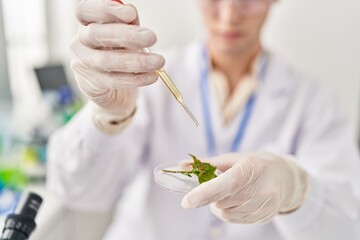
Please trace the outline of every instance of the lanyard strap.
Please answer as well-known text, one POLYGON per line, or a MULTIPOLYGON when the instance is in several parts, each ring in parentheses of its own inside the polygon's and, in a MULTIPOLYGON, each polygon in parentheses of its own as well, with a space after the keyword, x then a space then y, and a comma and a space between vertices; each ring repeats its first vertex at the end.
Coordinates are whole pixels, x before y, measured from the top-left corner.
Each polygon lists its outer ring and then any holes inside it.
MULTIPOLYGON (((216 146, 211 116, 210 101, 209 76, 208 55, 205 47, 204 47, 202 64, 200 76, 200 85, 202 104, 203 111, 205 124, 205 131, 207 143, 207 148, 208 154, 212 156, 216 154, 216 146)), ((249 98, 245 107, 244 111, 243 116, 240 120, 238 130, 232 143, 230 149, 231 152, 235 152, 239 150, 241 144, 253 110, 256 97, 256 93, 253 93, 249 98)), ((266 63, 264 54, 262 55, 260 63, 257 74, 258 79, 264 80, 266 71, 266 63)))

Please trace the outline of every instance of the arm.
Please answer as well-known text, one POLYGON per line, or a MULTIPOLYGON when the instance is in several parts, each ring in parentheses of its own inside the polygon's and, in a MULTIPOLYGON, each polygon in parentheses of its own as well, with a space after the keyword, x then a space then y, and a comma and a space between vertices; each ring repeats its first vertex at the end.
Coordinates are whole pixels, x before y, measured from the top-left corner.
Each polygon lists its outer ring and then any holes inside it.
POLYGON ((123 188, 131 179, 145 153, 144 151, 147 141, 147 133, 149 121, 148 116, 144 110, 143 104, 139 100, 137 113, 132 121, 127 128, 123 130, 121 134, 113 135, 106 134, 99 130, 91 119, 92 109, 89 104, 75 116, 69 124, 55 132, 50 139, 48 150, 48 159, 47 188, 58 195, 68 206, 79 209, 104 210, 110 208, 119 196, 123 188))
POLYGON ((216 178, 197 187, 187 194, 183 199, 182 204, 183 208, 195 208, 209 204, 214 215, 227 222, 247 224, 261 223, 273 221, 282 235, 287 239, 296 239, 300 240, 311 239, 359 239, 359 186, 360 160, 348 124, 340 117, 329 96, 321 92, 315 92, 314 97, 305 114, 305 121, 296 145, 297 149, 295 156, 279 155, 264 153, 232 153, 206 160, 216 166, 223 173, 216 178))
POLYGON ((164 65, 164 60, 162 56, 150 53, 143 53, 141 49, 148 47, 156 42, 156 36, 152 31, 140 26, 136 8, 129 5, 122 5, 114 1, 84 0, 78 3, 76 14, 80 24, 79 30, 73 39, 70 50, 71 54, 71 65, 78 87, 90 102, 68 125, 54 133, 49 144, 49 154, 48 187, 62 197, 65 202, 71 206, 86 209, 100 209, 109 208, 121 192, 122 188, 134 171, 145 150, 149 120, 146 111, 145 101, 136 104, 138 97, 138 87, 154 83, 158 79, 155 71, 164 65))
POLYGON ((292 214, 280 216, 276 218, 275 223, 284 235, 293 237, 291 239, 358 239, 360 232, 359 203, 360 205, 360 161, 359 154, 351 128, 347 122, 341 115, 336 107, 332 97, 327 93, 320 90, 314 93, 312 101, 305 115, 303 126, 295 154, 299 163, 307 172, 309 176, 309 188, 305 201, 300 209, 292 214))

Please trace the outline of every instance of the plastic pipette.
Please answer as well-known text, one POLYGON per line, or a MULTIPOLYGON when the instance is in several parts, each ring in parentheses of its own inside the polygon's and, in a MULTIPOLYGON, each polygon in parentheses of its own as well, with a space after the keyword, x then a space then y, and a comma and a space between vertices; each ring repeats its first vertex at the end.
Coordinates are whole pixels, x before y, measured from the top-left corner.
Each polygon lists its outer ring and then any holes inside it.
MULTIPOLYGON (((199 124, 198 122, 187 106, 180 92, 173 82, 172 82, 170 78, 163 68, 160 69, 156 71, 159 76, 168 88, 170 91, 185 110, 187 113, 191 118, 198 128, 199 124)), ((144 51, 148 53, 152 53, 151 52, 149 48, 145 48, 144 51)))
MULTIPOLYGON (((167 73, 162 68, 156 71, 158 75, 162 80, 168 88, 175 98, 181 105, 185 110, 187 113, 191 118, 197 127, 199 126, 199 123, 198 122, 185 103, 185 102, 180 92, 173 82, 171 80, 167 73)), ((145 47, 144 52, 149 53, 151 53, 150 49, 145 47)), ((113 0, 120 3, 121 4, 123 4, 124 3, 120 0, 113 0)))

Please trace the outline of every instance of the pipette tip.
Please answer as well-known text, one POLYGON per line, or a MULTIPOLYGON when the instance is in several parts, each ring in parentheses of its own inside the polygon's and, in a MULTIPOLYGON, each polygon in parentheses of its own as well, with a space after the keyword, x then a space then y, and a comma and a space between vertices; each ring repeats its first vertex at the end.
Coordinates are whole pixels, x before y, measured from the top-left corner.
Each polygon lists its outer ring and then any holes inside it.
POLYGON ((197 128, 198 126, 199 128, 199 123, 198 122, 191 112, 185 104, 181 104, 184 108, 195 124, 197 128))

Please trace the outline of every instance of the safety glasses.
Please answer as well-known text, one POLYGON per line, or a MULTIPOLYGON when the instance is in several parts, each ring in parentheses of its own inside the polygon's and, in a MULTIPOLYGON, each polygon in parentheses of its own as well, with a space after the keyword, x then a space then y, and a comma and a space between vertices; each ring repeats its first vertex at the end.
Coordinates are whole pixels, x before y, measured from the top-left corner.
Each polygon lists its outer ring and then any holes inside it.
POLYGON ((246 13, 250 14, 259 12, 263 10, 269 3, 273 1, 274 0, 201 0, 206 6, 214 10, 217 10, 224 6, 229 5, 227 6, 237 7, 243 11, 245 13, 246 13))

